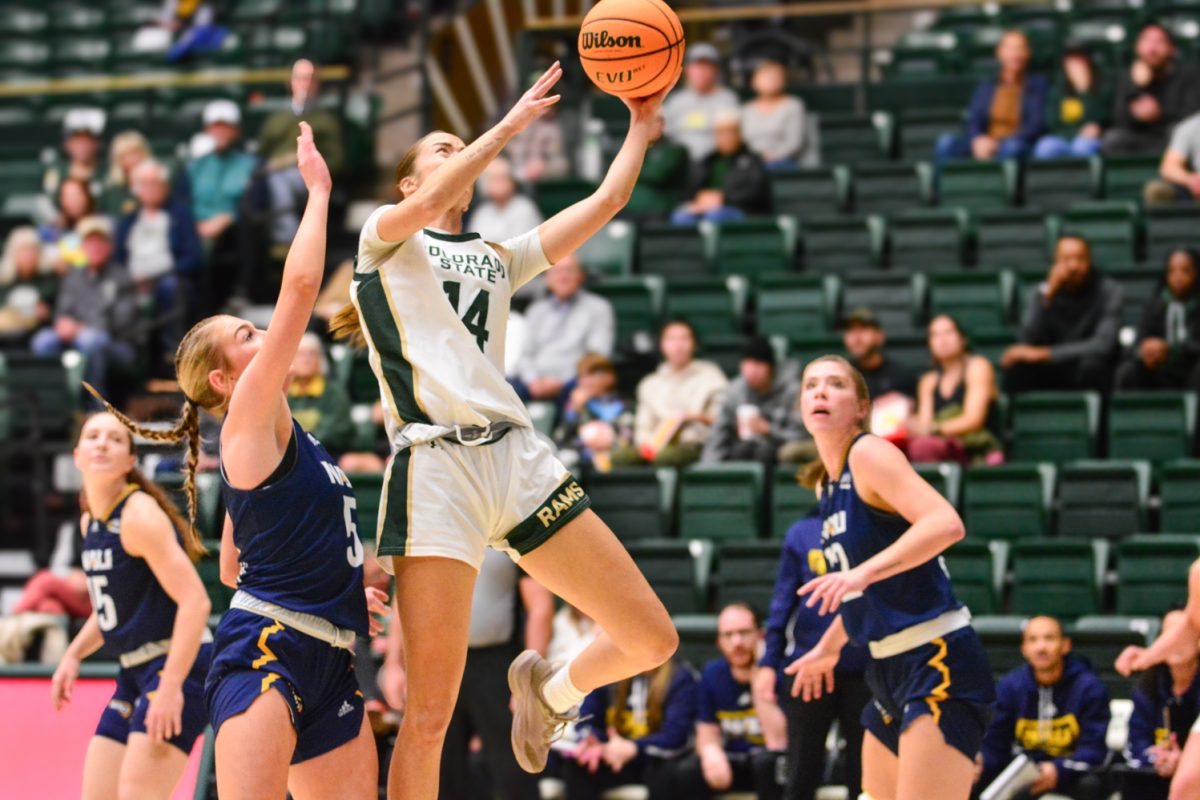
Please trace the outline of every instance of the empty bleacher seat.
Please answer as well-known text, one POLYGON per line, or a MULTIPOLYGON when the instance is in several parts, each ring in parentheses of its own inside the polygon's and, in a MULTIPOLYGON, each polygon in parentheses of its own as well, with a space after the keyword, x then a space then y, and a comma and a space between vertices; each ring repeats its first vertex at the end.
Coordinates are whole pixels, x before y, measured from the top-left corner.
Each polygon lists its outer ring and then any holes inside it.
POLYGON ((1151 298, 1161 290, 1161 271, 1132 266, 1121 268, 1112 268, 1102 265, 1098 267, 1104 275, 1112 278, 1120 284, 1123 290, 1122 317, 1123 325, 1136 328, 1140 324, 1144 307, 1151 298))
POLYGON ((575 253, 587 272, 593 275, 614 276, 628 276, 633 272, 634 254, 636 239, 636 228, 629 222, 622 220, 614 220, 606 225, 577 249, 575 253))
POLYGON ((902 110, 896 123, 898 155, 906 160, 932 160, 936 142, 941 135, 961 128, 963 120, 963 110, 959 108, 929 108, 915 107, 902 110))
POLYGON ((1149 617, 1088 616, 1079 618, 1067 631, 1072 640, 1072 651, 1088 660, 1101 677, 1112 698, 1129 698, 1133 684, 1130 679, 1119 675, 1114 666, 1117 656, 1128 646, 1146 647, 1152 643, 1159 630, 1159 613, 1149 617))
POLYGON ((751 462, 728 462, 692 466, 681 474, 678 509, 679 529, 681 537, 716 540, 735 539, 754 539, 760 535, 764 512, 765 488, 765 471, 762 464, 751 462))
POLYGON ((819 115, 822 164, 853 164, 890 158, 892 125, 890 115, 884 112, 868 115, 824 113, 819 115))
POLYGON ((8 380, 8 394, 12 411, 12 434, 18 437, 27 436, 35 430, 40 431, 41 441, 51 440, 66 435, 78 405, 78 390, 69 384, 68 370, 64 365, 64 358, 78 358, 77 354, 69 353, 62 357, 55 356, 43 357, 15 350, 6 353, 8 380))
POLYGON ((1161 155, 1156 153, 1149 155, 1109 156, 1104 159, 1102 175, 1102 196, 1107 200, 1141 203, 1143 195, 1143 188, 1147 182, 1158 177, 1158 173, 1161 155))
POLYGON ((754 219, 722 223, 715 227, 714 259, 718 273, 725 275, 743 275, 754 278, 769 273, 786 272, 793 268, 796 243, 795 222, 790 218, 785 216, 776 218, 754 219))
POLYGON ((825 217, 805 220, 802 229, 804 271, 817 274, 838 273, 872 268, 880 265, 884 235, 884 222, 876 217, 825 217))
POLYGON ((1194 247, 1196 243, 1196 233, 1200 228, 1200 209, 1194 205, 1183 205, 1150 207, 1145 209, 1144 218, 1146 241, 1146 261, 1153 269, 1164 265, 1169 254, 1174 250, 1185 247, 1194 247))
POLYGON ((608 300, 613 307, 618 339, 624 342, 632 341, 640 335, 651 336, 657 331, 661 318, 664 288, 662 281, 656 275, 621 279, 609 279, 589 287, 590 291, 608 300))
POLYGON ((721 657, 717 644, 717 614, 691 614, 675 613, 671 618, 680 638, 677 658, 689 664, 699 672, 708 661, 721 657))
POLYGON ((966 250, 968 221, 966 213, 960 210, 938 210, 910 211, 897 214, 889 218, 888 231, 890 242, 890 262, 894 270, 915 271, 958 270, 966 261, 966 250))
POLYGON ((1025 463, 1011 463, 1003 465, 969 468, 965 474, 963 501, 961 507, 968 537, 1009 540, 1043 537, 1048 529, 1049 513, 1055 485, 1056 471, 1052 464, 1025 463))
POLYGON ((724 542, 717 553, 717 567, 715 571, 716 594, 714 609, 718 610, 729 603, 740 602, 748 603, 763 617, 769 609, 779 564, 782 544, 778 541, 760 542, 724 542))
POLYGON ((849 274, 844 278, 842 293, 842 308, 846 311, 861 307, 867 307, 874 313, 882 328, 891 336, 900 336, 923 331, 921 321, 925 305, 926 285, 925 275, 918 273, 910 275, 880 272, 849 274))
POLYGON ((854 165, 852 190, 854 210, 859 214, 891 214, 927 206, 931 198, 932 179, 929 165, 922 162, 917 164, 858 164, 854 165))
POLYGON ((664 539, 672 536, 677 474, 673 469, 646 467, 617 469, 611 472, 590 474, 586 481, 586 488, 593 507, 622 541, 646 539, 664 539))
POLYGON ((667 283, 664 305, 665 319, 685 319, 694 327, 697 337, 703 342, 714 337, 727 337, 741 334, 748 292, 746 279, 739 276, 731 276, 724 278, 709 278, 673 279, 667 283))
POLYGON ((1033 160, 1026 165, 1023 184, 1024 206, 1044 211, 1061 211, 1074 204, 1096 198, 1099 181, 1099 161, 1095 159, 1071 159, 1033 160))
POLYGON ((1097 453, 1097 437, 1100 413, 1100 397, 1094 392, 1029 392, 1017 396, 1012 404, 1012 445, 1009 453, 1013 460, 1061 462, 1095 457, 1097 453))
POLYGON ((947 462, 931 463, 914 464, 914 468, 918 475, 931 485, 952 505, 957 507, 961 496, 962 474, 962 467, 957 463, 947 462))
POLYGON ((1117 539, 1146 528, 1146 511, 1150 482, 1150 466, 1144 462, 1091 461, 1071 463, 1060 466, 1058 496, 1060 505, 1056 530, 1059 536, 1117 539))
POLYGON ((947 314, 954 318, 967 335, 973 337, 979 334, 991 334, 1010 329, 1015 282, 1012 274, 1006 271, 995 273, 964 272, 960 273, 937 273, 929 276, 929 319, 941 314, 947 314))
POLYGON ((1196 394, 1189 392, 1121 392, 1113 394, 1109 402, 1107 454, 1112 459, 1143 459, 1158 462, 1192 456, 1196 426, 1196 394))
POLYGON ((1160 487, 1160 527, 1163 531, 1185 533, 1200 531, 1200 491, 1196 491, 1200 484, 1200 460, 1180 460, 1163 465, 1160 471, 1159 483, 1160 487))
POLYGON ((1118 614, 1159 616, 1167 609, 1186 600, 1188 592, 1188 576, 1191 565, 1200 555, 1200 535, 1164 534, 1139 534, 1128 537, 1117 545, 1117 595, 1116 610, 1118 614))
POLYGON ((713 546, 710 542, 671 540, 636 540, 626 543, 628 551, 669 612, 673 614, 704 613, 707 609, 707 594, 713 559, 713 546))
POLYGON ((1002 593, 1008 558, 1008 543, 999 541, 990 542, 976 539, 967 539, 957 543, 947 550, 944 555, 956 597, 966 605, 973 614, 992 614, 1001 612, 1003 599, 1002 593))
POLYGON ((850 187, 850 176, 847 167, 839 165, 804 169, 773 171, 770 175, 771 190, 774 210, 778 213, 792 216, 802 221, 813 216, 825 216, 845 210, 848 202, 850 187))
POLYGON ((760 336, 790 335, 805 331, 830 329, 833 325, 833 317, 838 289, 837 276, 776 275, 759 278, 756 299, 756 330, 760 336))
POLYGON ((976 260, 980 267, 989 269, 1022 268, 1049 263, 1048 238, 1043 213, 1039 211, 1013 210, 989 211, 978 214, 975 221, 976 243, 976 260))
POLYGON ((1012 547, 1013 584, 1012 607, 1014 612, 1027 615, 1050 614, 1062 619, 1070 619, 1089 614, 1099 613, 1102 609, 1101 592, 1109 545, 1105 540, 1025 540, 1016 541, 1012 547))
POLYGON ((772 482, 770 520, 770 535, 776 538, 783 538, 794 523, 812 513, 818 504, 815 491, 800 485, 796 468, 792 466, 778 466, 772 482))
POLYGON ((946 163, 941 170, 939 192, 939 201, 941 206, 965 208, 974 211, 1004 209, 1014 204, 1017 195, 1018 177, 1018 164, 1014 161, 978 161, 965 160, 946 163))
POLYGON ((1025 664, 1021 650, 1025 617, 1014 615, 980 615, 973 618, 972 625, 986 650, 993 677, 997 678, 1017 667, 1025 664))
POLYGON ((710 274, 708 242, 700 225, 686 226, 646 223, 639 230, 637 240, 637 267, 642 274, 670 277, 692 277, 710 274))
POLYGON ((1090 246, 1093 263, 1100 267, 1120 267, 1137 262, 1140 230, 1136 206, 1132 202, 1110 201, 1078 204, 1068 209, 1063 216, 1062 234, 1081 236, 1090 246))

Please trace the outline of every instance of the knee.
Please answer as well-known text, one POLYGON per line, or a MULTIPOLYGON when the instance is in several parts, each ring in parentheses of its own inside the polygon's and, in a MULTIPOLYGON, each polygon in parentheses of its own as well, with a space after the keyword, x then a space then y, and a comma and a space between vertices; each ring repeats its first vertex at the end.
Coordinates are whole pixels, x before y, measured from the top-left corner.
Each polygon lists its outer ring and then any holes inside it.
POLYGON ((666 612, 663 608, 661 613, 654 615, 654 619, 646 623, 634 642, 630 643, 631 655, 644 664, 644 669, 652 669, 670 660, 678 649, 680 636, 666 612))
POLYGON ((75 342, 76 347, 85 354, 90 354, 98 351, 106 347, 110 340, 109 336, 106 332, 90 328, 87 328, 80 331, 77 336, 75 342))
POLYGON ((1200 795, 1200 774, 1193 772, 1177 772, 1171 781, 1169 793, 1169 800, 1191 800, 1200 795))
POLYGON ((405 710, 401 731, 409 745, 440 747, 448 729, 453 713, 454 701, 434 704, 428 701, 423 702, 410 695, 410 703, 405 710))

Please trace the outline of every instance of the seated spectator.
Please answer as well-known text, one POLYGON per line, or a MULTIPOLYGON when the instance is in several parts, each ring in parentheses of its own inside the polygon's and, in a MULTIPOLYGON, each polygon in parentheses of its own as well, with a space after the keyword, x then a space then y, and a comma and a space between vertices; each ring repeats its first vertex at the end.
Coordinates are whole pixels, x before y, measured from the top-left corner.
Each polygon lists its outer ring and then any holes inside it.
POLYGON ((1031 51, 1027 37, 1020 30, 1009 30, 1002 36, 995 51, 1000 66, 997 77, 985 79, 975 90, 968 110, 965 134, 945 134, 937 141, 935 157, 939 164, 951 159, 973 158, 979 160, 1023 158, 1031 152, 1035 142, 1045 132, 1045 111, 1049 86, 1045 76, 1028 73, 1031 51))
POLYGON ((137 314, 137 303, 133 282, 125 268, 112 260, 113 248, 111 223, 103 217, 94 216, 82 220, 77 228, 87 260, 86 268, 69 270, 60 287, 53 323, 37 332, 30 343, 33 353, 43 356, 57 355, 67 348, 79 350, 85 358, 85 379, 107 398, 106 381, 109 364, 132 367, 137 355, 134 326, 137 314))
POLYGON ((1029 619, 1024 629, 1021 650, 1027 664, 1008 673, 998 682, 996 712, 986 732, 982 746, 979 788, 988 787, 1016 755, 1024 754, 1038 765, 1039 777, 1015 797, 1021 798, 1038 797, 1050 792, 1077 800, 1099 800, 1103 797, 1101 776, 1091 770, 1102 766, 1107 758, 1106 734, 1110 719, 1109 696, 1105 686, 1086 660, 1070 654, 1071 642, 1057 619, 1045 615, 1029 619))
POLYGON ((1123 287, 1114 279, 1094 274, 1089 244, 1081 237, 1068 235, 1059 238, 1048 280, 1031 289, 1017 343, 1003 352, 1001 363, 1005 371, 1004 384, 1009 394, 1030 390, 1088 389, 1107 393, 1111 385, 1113 362, 1122 317, 1123 287))
POLYGON ((274 113, 265 120, 259 134, 258 154, 265 162, 272 220, 270 236, 274 251, 284 251, 291 242, 299 225, 299 212, 308 196, 296 165, 295 144, 300 120, 307 122, 313 130, 314 140, 324 156, 331 172, 336 178, 341 171, 344 161, 343 131, 337 116, 316 106, 320 81, 313 61, 301 58, 293 66, 290 80, 291 108, 274 113))
POLYGON ((740 119, 736 113, 719 115, 713 130, 717 149, 702 161, 693 185, 693 198, 674 212, 670 221, 678 225, 691 225, 703 220, 718 222, 739 220, 750 215, 770 213, 771 199, 769 178, 762 159, 756 154, 747 149, 742 140, 740 119))
MULTIPOLYGON (((105 214, 117 219, 134 211, 138 201, 134 191, 133 176, 138 167, 145 163, 155 161, 148 140, 139 132, 130 130, 116 135, 110 145, 109 171, 99 198, 99 206, 105 214)), ((166 170, 168 184, 171 188, 171 199, 182 204, 190 203, 190 191, 186 175, 171 165, 161 162, 166 170)))
MULTIPOLYGON (((1165 662, 1138 676, 1132 692, 1133 711, 1129 721, 1129 734, 1125 752, 1126 763, 1135 769, 1123 775, 1121 794, 1122 800, 1168 800, 1170 785, 1191 730, 1200 713, 1200 661, 1195 640, 1190 639, 1174 652, 1167 655, 1165 662)), ((1187 625, 1185 611, 1172 609, 1163 617, 1160 637, 1168 635, 1179 625, 1187 625)))
POLYGON ((1179 203, 1194 203, 1200 196, 1200 129, 1200 113, 1189 116, 1177 125, 1171 134, 1170 140, 1159 167, 1159 177, 1148 182, 1143 191, 1144 202, 1149 206, 1161 206, 1179 203))
POLYGON ((734 791, 756 793, 758 800, 776 800, 783 796, 778 776, 782 754, 766 749, 762 729, 753 702, 750 685, 758 652, 763 639, 763 631, 757 614, 746 603, 733 603, 725 607, 718 616, 717 646, 722 657, 709 662, 703 668, 697 692, 697 717, 695 737, 695 753, 680 760, 677 766, 676 797, 700 800, 714 797, 715 793, 734 791))
POLYGON ((578 452, 582 463, 603 472, 611 469, 614 451, 628 452, 633 447, 633 414, 631 406, 617 391, 617 375, 615 367, 607 357, 590 352, 580 360, 574 387, 570 392, 561 414, 562 420, 555 438, 560 447, 573 449, 578 452))
POLYGON ((661 113, 656 116, 650 135, 650 143, 645 154, 643 164, 629 202, 621 213, 626 216, 653 219, 666 219, 685 197, 690 173, 689 155, 687 149, 663 135, 664 120, 661 113))
POLYGON ((55 209, 61 183, 69 178, 82 181, 88 186, 90 196, 96 197, 101 193, 102 168, 100 158, 106 115, 101 108, 76 108, 67 112, 63 119, 63 156, 56 153, 43 174, 42 185, 44 200, 41 210, 41 220, 50 223, 57 217, 55 209))
POLYGON ((1098 75, 1094 61, 1085 46, 1067 47, 1062 56, 1062 75, 1051 91, 1047 117, 1050 133, 1038 139, 1034 149, 1034 158, 1041 159, 1094 156, 1100 152, 1102 130, 1108 124, 1112 101, 1111 93, 1098 75))
POLYGON ((52 263, 58 273, 63 274, 70 268, 82 268, 86 262, 77 228, 79 221, 94 214, 95 204, 89 182, 74 178, 67 178, 58 185, 56 213, 53 220, 38 230, 44 244, 53 245, 52 263))
POLYGON ((1127 390, 1182 389, 1200 391, 1200 282, 1196 279, 1200 264, 1200 254, 1190 249, 1177 249, 1169 255, 1159 288, 1146 303, 1138 329, 1137 345, 1133 358, 1118 369, 1117 388, 1127 390))
POLYGON ((190 162, 187 166, 191 187, 191 200, 197 230, 207 250, 211 251, 238 219, 241 201, 256 168, 256 159, 240 147, 241 128, 241 114, 237 104, 227 100, 214 100, 206 106, 203 115, 204 132, 212 141, 213 151, 190 162))
POLYGON ((683 76, 684 87, 673 90, 663 103, 663 110, 667 136, 687 148, 691 162, 700 163, 716 149, 714 133, 718 116, 723 113, 736 112, 740 106, 737 95, 721 83, 720 69, 721 57, 716 47, 706 41, 687 46, 683 76))
POLYGON ((181 61, 193 53, 210 52, 218 49, 228 33, 227 29, 216 24, 214 3, 198 2, 194 0, 164 0, 161 20, 161 24, 176 35, 167 55, 167 60, 171 62, 181 61))
POLYGON ((308 332, 301 340, 292 363, 292 380, 288 390, 289 403, 293 416, 303 429, 313 435, 335 458, 351 449, 354 443, 354 428, 350 413, 350 400, 344 388, 335 381, 327 381, 328 363, 320 338, 314 333, 308 332))
POLYGON ((649 800, 670 800, 675 758, 687 748, 696 719, 696 680, 688 669, 669 661, 655 669, 590 693, 582 704, 577 730, 584 738, 575 751, 574 758, 565 761, 563 772, 567 800, 599 800, 606 790, 630 784, 644 784, 649 791, 649 800))
POLYGON ((742 107, 742 132, 748 148, 762 158, 768 170, 793 168, 797 166, 805 143, 806 111, 802 100, 786 93, 786 70, 782 63, 768 59, 759 62, 752 75, 751 84, 756 96, 742 107))
POLYGON ((496 158, 484 170, 480 182, 484 202, 472 211, 467 228, 473 232, 479 233, 486 241, 504 242, 514 231, 529 231, 541 224, 543 218, 537 206, 532 199, 518 192, 509 162, 503 158, 496 158))
POLYGON ((1103 154, 1108 155, 1159 153, 1167 147, 1169 135, 1176 124, 1200 109, 1200 72, 1192 65, 1178 59, 1173 35, 1161 23, 1151 23, 1142 28, 1135 45, 1135 60, 1129 69, 1121 74, 1117 84, 1112 115, 1113 125, 1103 136, 1103 154))
POLYGON ((635 443, 641 458, 661 466, 683 466, 697 460, 719 409, 728 382, 720 368, 712 362, 694 359, 696 344, 694 329, 687 321, 676 320, 667 323, 661 331, 660 348, 665 361, 654 372, 642 379, 638 386, 635 431, 635 443))
POLYGON ((943 314, 932 319, 928 327, 928 343, 935 368, 922 376, 918 384, 916 418, 909 423, 910 438, 906 448, 909 458, 915 462, 957 461, 964 463, 1000 463, 1003 459, 1003 445, 989 427, 989 418, 997 393, 994 369, 986 358, 971 353, 967 339, 955 319, 943 314))
POLYGON ((799 414, 798 403, 800 387, 798 376, 791 361, 777 367, 774 349, 766 339, 756 338, 749 342, 743 352, 739 367, 740 376, 730 383, 718 410, 711 432, 704 445, 700 461, 707 463, 742 460, 758 461, 773 466, 776 462, 793 463, 816 459, 815 445, 805 430, 799 414))
POLYGON ((538 400, 558 400, 567 384, 575 375, 580 359, 589 353, 607 356, 612 353, 615 333, 615 320, 612 307, 608 300, 583 290, 586 275, 576 256, 572 255, 561 260, 545 273, 545 284, 549 291, 548 296, 531 304, 525 313, 526 329, 514 386, 523 398, 538 400))
POLYGON ((30 578, 13 608, 11 614, 36 613, 66 615, 75 620, 82 621, 87 619, 92 610, 85 574, 79 566, 79 553, 77 548, 75 562, 67 572, 61 573, 48 569, 39 570, 30 578))
POLYGON ((11 231, 5 241, 3 254, 0 258, 0 336, 23 335, 35 327, 49 324, 58 286, 58 278, 44 261, 42 243, 37 231, 32 226, 20 226, 11 231))
POLYGON ((867 648, 851 645, 843 648, 835 671, 833 690, 807 701, 791 694, 795 678, 785 670, 814 648, 836 617, 821 614, 798 595, 798 589, 826 572, 820 518, 814 514, 795 522, 785 536, 767 623, 765 645, 753 683, 754 699, 768 747, 775 749, 787 748, 787 800, 814 800, 825 775, 826 743, 831 726, 837 721, 840 737, 846 740, 844 778, 850 799, 861 796, 862 711, 872 697, 863 675, 869 658, 867 648))
POLYGON ((516 179, 524 183, 535 183, 544 179, 555 179, 570 176, 571 164, 564 141, 562 123, 558 116, 558 110, 552 106, 541 116, 535 119, 520 133, 511 140, 506 148, 516 179))
POLYGON ((860 307, 852 310, 842 321, 843 345, 852 363, 864 376, 873 402, 899 397, 908 399, 910 403, 915 395, 917 376, 905 366, 887 358, 884 352, 887 337, 877 318, 870 309, 860 307))

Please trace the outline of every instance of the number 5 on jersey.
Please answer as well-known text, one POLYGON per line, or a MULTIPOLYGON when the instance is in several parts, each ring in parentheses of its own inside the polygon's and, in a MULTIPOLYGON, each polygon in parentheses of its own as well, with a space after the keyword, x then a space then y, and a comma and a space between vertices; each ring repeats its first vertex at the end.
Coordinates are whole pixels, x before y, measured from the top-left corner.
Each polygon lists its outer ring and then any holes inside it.
POLYGON ((348 537, 351 541, 346 551, 347 559, 350 566, 356 568, 364 564, 364 549, 358 534, 355 520, 356 510, 356 498, 352 496, 344 496, 344 518, 348 537))

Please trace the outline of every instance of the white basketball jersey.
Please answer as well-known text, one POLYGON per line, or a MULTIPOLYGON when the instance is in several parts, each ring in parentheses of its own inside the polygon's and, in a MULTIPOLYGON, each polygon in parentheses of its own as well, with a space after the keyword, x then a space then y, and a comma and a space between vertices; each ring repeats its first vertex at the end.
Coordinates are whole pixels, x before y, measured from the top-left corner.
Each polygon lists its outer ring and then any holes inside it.
POLYGON ((378 217, 394 206, 386 205, 371 213, 360 234, 357 264, 351 292, 369 348, 369 360, 379 382, 389 435, 394 447, 435 438, 456 426, 484 426, 501 420, 531 428, 529 413, 504 376, 505 336, 512 292, 550 266, 542 249, 537 228, 498 245, 483 241, 478 233, 449 234, 432 229, 420 231, 401 244, 381 240, 377 230, 378 217))

